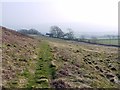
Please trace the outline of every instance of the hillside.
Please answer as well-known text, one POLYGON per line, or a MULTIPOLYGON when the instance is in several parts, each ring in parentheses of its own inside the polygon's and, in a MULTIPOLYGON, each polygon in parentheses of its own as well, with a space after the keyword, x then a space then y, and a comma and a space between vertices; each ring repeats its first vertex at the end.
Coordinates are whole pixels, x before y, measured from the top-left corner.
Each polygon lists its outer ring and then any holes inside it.
POLYGON ((108 88, 119 87, 120 85, 120 63, 118 59, 118 48, 109 47, 93 45, 83 43, 73 42, 54 41, 51 42, 51 47, 53 48, 54 58, 55 59, 53 62, 56 66, 58 68, 57 71, 57 75, 56 80, 61 79, 72 87, 76 87, 80 88, 87 87, 103 87, 108 88))
MULTIPOLYGON (((2 30, 2 52, 3 50, 2 59, 2 81, 3 87, 8 87, 6 88, 15 87, 23 88, 40 87, 50 87, 50 83, 49 85, 48 80, 50 77, 50 73, 47 73, 47 69, 48 71, 52 70, 49 68, 48 70, 48 65, 50 65, 50 63, 50 61, 46 62, 47 63, 40 61, 41 60, 39 59, 44 60, 44 58, 42 58, 43 53, 42 50, 44 51, 44 50, 48 49, 48 47, 47 43, 41 42, 41 41, 25 35, 19 33, 12 30, 6 29, 8 28, 3 27, 2 30), (44 65, 42 64, 47 64, 46 66, 46 67, 40 70, 37 69, 40 68, 40 65, 44 65), (44 70, 46 70, 46 75, 44 74, 45 72, 44 70), (39 85, 37 84, 42 83, 39 85), (46 48, 41 48, 44 47, 46 48), (40 75, 38 74, 41 73, 40 75)), ((48 53, 47 51, 46 54, 48 53)))
POLYGON ((92 45, 90 44, 81 43, 70 41, 51 38, 41 36, 37 37, 29 37, 9 29, 2 27, 2 53, 3 51, 2 58, 2 83, 3 87, 7 87, 32 88, 30 87, 37 88, 51 88, 49 87, 56 88, 81 88, 85 87, 88 88, 92 87, 109 88, 120 88, 120 63, 118 59, 118 48, 112 47, 92 45))

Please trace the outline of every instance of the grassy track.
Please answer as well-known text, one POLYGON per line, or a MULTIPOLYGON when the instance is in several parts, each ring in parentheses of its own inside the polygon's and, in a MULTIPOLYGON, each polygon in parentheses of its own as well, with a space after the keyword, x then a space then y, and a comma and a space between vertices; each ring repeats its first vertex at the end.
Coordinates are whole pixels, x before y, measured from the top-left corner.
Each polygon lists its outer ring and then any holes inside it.
POLYGON ((42 42, 44 43, 40 44, 40 46, 38 60, 37 66, 35 74, 35 80, 37 84, 36 87, 46 88, 50 87, 50 80, 52 79, 52 75, 54 72, 54 66, 53 68, 51 64, 52 56, 52 55, 50 51, 50 48, 47 42, 42 42))
POLYGON ((50 88, 50 84, 51 80, 53 77, 55 73, 55 68, 51 63, 52 59, 52 55, 50 51, 50 48, 47 42, 41 42, 39 45, 38 49, 37 47, 38 55, 38 56, 36 60, 34 61, 35 60, 31 60, 28 62, 28 66, 26 66, 26 68, 23 72, 23 73, 18 76, 19 78, 19 80, 25 79, 24 81, 26 81, 26 83, 24 82, 24 86, 19 85, 17 86, 23 87, 30 88, 28 89, 35 88, 50 88))

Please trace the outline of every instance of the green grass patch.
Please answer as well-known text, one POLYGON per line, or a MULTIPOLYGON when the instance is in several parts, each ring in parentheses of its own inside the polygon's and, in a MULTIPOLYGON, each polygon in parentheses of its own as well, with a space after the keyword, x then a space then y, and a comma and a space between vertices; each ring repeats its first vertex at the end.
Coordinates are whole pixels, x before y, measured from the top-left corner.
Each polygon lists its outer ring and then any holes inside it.
POLYGON ((50 47, 47 42, 42 42, 39 47, 41 47, 39 49, 38 62, 36 68, 35 76, 36 78, 35 79, 37 84, 39 84, 35 86, 38 87, 39 86, 41 88, 46 88, 50 87, 50 83, 49 85, 50 81, 49 83, 50 79, 52 79, 55 74, 55 70, 53 66, 51 65, 52 55, 50 51, 50 47), (42 80, 42 79, 46 79, 47 80, 42 80))
POLYGON ((90 39, 86 39, 83 41, 95 43, 102 44, 115 45, 120 45, 118 43, 118 39, 98 39, 94 40, 90 39))
POLYGON ((98 39, 97 42, 103 44, 107 44, 114 45, 118 45, 118 39, 98 39))
POLYGON ((35 67, 35 71, 33 75, 29 70, 30 65, 29 67, 28 65, 28 69, 27 67, 22 74, 22 76, 24 76, 28 81, 28 83, 26 85, 27 88, 34 88, 32 87, 37 88, 48 88, 50 87, 50 83, 51 79, 55 78, 55 66, 51 64, 52 58, 53 58, 51 53, 50 51, 50 47, 47 42, 42 41, 39 45, 38 49, 36 50, 38 50, 38 54, 37 63, 34 65, 36 65, 35 67))

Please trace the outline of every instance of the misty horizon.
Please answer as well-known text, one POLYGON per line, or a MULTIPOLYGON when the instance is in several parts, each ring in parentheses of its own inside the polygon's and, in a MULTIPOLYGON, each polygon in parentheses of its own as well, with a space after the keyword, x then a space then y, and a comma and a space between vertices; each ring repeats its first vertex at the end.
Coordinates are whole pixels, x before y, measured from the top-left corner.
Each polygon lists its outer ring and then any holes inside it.
POLYGON ((67 1, 62 1, 58 0, 58 1, 53 0, 53 1, 44 0, 37 1, 39 2, 2 2, 2 25, 0 26, 4 26, 13 29, 17 30, 24 29, 29 29, 33 28, 36 29, 42 33, 44 33, 49 32, 50 28, 50 27, 55 25, 59 27, 65 32, 67 32, 67 28, 71 28, 75 33, 77 35, 81 34, 80 35, 84 34, 89 35, 106 35, 111 34, 116 35, 118 34, 117 17, 117 6, 118 2, 117 1, 109 0, 109 2, 102 0, 97 2, 97 1, 94 0, 90 1, 92 2, 86 1, 90 3, 88 4, 84 1, 73 0, 67 1), (102 8, 101 6, 102 3, 102 8), (87 8, 86 6, 87 4, 87 8), (107 8, 106 6, 107 4, 107 8))
POLYGON ((118 31, 117 33, 114 29, 115 28, 103 27, 92 25, 88 25, 81 23, 47 23, 45 24, 31 25, 22 25, 18 27, 19 26, 11 26, 7 25, 4 27, 7 27, 17 31, 17 30, 24 29, 28 29, 26 30, 31 29, 35 29, 42 33, 43 34, 48 33, 50 31, 50 27, 53 26, 57 26, 61 28, 61 30, 63 30, 65 32, 69 31, 66 29, 70 28, 74 31, 75 35, 78 35, 76 36, 81 35, 87 35, 92 36, 93 35, 97 36, 110 35, 118 35, 118 31))

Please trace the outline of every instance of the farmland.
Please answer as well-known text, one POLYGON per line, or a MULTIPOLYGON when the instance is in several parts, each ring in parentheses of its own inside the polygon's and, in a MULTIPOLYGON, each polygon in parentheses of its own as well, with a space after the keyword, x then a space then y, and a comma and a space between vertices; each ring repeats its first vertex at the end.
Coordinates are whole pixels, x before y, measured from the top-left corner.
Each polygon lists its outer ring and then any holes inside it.
POLYGON ((106 44, 114 45, 118 45, 118 39, 99 39, 98 38, 97 43, 106 44))

